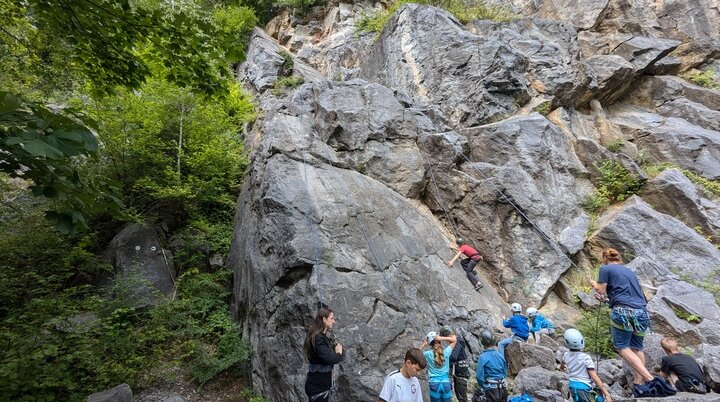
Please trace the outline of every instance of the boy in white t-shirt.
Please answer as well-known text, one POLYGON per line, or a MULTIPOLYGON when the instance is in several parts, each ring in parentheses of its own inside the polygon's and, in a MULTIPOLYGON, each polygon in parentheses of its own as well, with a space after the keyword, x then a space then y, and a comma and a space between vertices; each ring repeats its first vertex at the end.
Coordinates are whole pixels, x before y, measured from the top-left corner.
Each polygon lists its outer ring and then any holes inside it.
POLYGON ((565 343, 569 351, 564 353, 561 360, 561 371, 567 368, 569 379, 569 386, 572 400, 575 402, 596 402, 593 390, 595 386, 601 390, 606 402, 612 402, 612 398, 596 372, 595 365, 590 356, 582 351, 584 348, 584 339, 581 333, 575 329, 567 329, 564 334, 565 343))
POLYGON ((422 393, 418 379, 416 377, 427 365, 423 352, 417 348, 411 348, 406 352, 403 365, 399 370, 395 371, 387 376, 379 396, 379 402, 423 402, 422 393))

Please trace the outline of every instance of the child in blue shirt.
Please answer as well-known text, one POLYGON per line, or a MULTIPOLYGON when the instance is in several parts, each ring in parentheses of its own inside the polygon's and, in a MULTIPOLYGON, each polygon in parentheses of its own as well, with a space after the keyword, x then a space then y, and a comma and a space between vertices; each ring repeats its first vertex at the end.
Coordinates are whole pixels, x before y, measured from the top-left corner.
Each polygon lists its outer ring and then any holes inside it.
POLYGON ((529 307, 526 311, 527 316, 529 320, 530 326, 529 331, 534 335, 535 343, 539 345, 541 339, 541 335, 544 334, 550 335, 554 333, 554 325, 541 314, 539 313, 537 309, 533 307, 529 307))
POLYGON ((482 392, 483 395, 488 402, 505 402, 507 399, 507 392, 504 383, 507 373, 506 362, 503 355, 496 351, 494 347, 495 342, 493 334, 487 328, 481 332, 480 340, 485 349, 478 359, 476 371, 476 377, 479 387, 478 393, 482 392))
POLYGON ((511 329, 513 336, 502 340, 498 343, 498 351, 504 358, 505 354, 505 347, 515 341, 527 342, 529 335, 529 327, 527 318, 521 314, 522 310, 522 306, 518 303, 512 303, 511 309, 513 316, 508 319, 503 318, 503 326, 511 329))

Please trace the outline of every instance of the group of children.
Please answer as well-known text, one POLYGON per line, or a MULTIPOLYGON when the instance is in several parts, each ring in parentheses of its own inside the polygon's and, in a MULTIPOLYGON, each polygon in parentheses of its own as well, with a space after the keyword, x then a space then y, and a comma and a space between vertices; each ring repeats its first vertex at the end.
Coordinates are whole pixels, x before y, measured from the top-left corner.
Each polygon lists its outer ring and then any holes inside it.
MULTIPOLYGON (((449 402, 454 394, 450 378, 464 374, 457 367, 457 360, 450 359, 457 345, 464 349, 464 344, 449 328, 443 328, 439 333, 429 332, 419 348, 411 348, 405 355, 403 366, 388 376, 379 395, 379 402, 423 402, 420 384, 416 377, 423 369, 428 368, 428 383, 431 402, 449 402)), ((478 358, 475 377, 479 386, 473 397, 473 402, 506 402, 508 398, 505 382, 507 375, 507 367, 504 348, 512 342, 526 342, 533 333, 538 344, 543 334, 551 335, 554 331, 554 326, 534 308, 527 308, 527 318, 521 314, 522 310, 520 304, 514 303, 510 306, 514 315, 508 319, 503 318, 503 326, 512 330, 513 335, 496 343, 493 333, 489 328, 482 330, 479 337, 484 349, 478 358)), ((565 331, 563 337, 567 350, 559 356, 560 369, 568 372, 570 395, 574 402, 612 402, 612 397, 597 373, 595 365, 590 355, 584 352, 585 342, 583 335, 576 329, 572 328, 565 331)), ((670 338, 663 338, 661 345, 667 355, 663 358, 659 373, 667 378, 676 377, 675 385, 678 390, 702 393, 706 392, 702 371, 694 358, 679 352, 676 341, 670 338)), ((467 386, 459 387, 456 378, 454 390, 458 401, 467 402, 467 386)))
MULTIPOLYGON (((420 348, 411 348, 405 355, 402 367, 387 377, 379 396, 379 402, 419 402, 423 400, 419 381, 415 376, 428 367, 428 384, 431 402, 449 402, 453 395, 451 363, 450 357, 459 342, 457 336, 444 328, 440 334, 433 332, 428 333, 420 348), (428 345, 430 350, 423 351, 428 345), (443 347, 443 341, 448 344, 443 347)), ((507 377, 507 365, 504 353, 505 346, 515 341, 526 342, 531 332, 536 333, 536 341, 543 334, 552 334, 555 327, 532 307, 527 310, 529 319, 521 314, 521 305, 512 303, 513 318, 503 320, 503 325, 513 331, 513 336, 497 343, 491 330, 485 329, 480 332, 480 341, 484 349, 478 358, 475 377, 479 386, 473 397, 473 401, 492 402, 506 402, 508 397, 505 381, 507 377)), ((565 344, 569 350, 562 356, 561 369, 567 369, 570 379, 570 391, 575 402, 592 402, 597 388, 608 402, 613 402, 610 394, 595 371, 595 366, 590 356, 582 351, 585 346, 585 340, 577 329, 569 329, 564 333, 565 344)), ((455 393, 459 401, 467 401, 467 388, 458 390, 456 386, 455 393)), ((454 376, 459 374, 456 370, 454 376)))

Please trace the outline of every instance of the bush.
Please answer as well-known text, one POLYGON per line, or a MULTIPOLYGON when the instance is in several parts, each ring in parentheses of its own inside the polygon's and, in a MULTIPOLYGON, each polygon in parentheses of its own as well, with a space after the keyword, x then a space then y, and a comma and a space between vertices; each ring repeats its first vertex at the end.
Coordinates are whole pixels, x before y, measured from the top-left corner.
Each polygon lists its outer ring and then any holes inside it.
POLYGON ((271 92, 273 95, 278 96, 282 94, 282 88, 296 88, 304 83, 304 78, 300 76, 292 76, 290 77, 282 77, 278 79, 274 82, 272 91, 271 92))
POLYGON ((598 310, 593 311, 585 310, 581 312, 582 318, 576 323, 576 327, 583 335, 585 339, 585 352, 598 354, 606 358, 616 358, 616 353, 612 341, 612 337, 610 331, 610 308, 604 305, 598 310))
POLYGON ((587 197, 582 206, 591 213, 595 213, 601 210, 611 203, 618 202, 622 202, 632 195, 637 193, 642 186, 643 182, 638 176, 628 171, 623 165, 618 162, 610 160, 606 160, 600 164, 594 164, 600 173, 600 177, 597 182, 597 190, 587 197))
POLYGON ((613 153, 617 153, 621 148, 625 142, 624 140, 619 139, 613 141, 608 144, 606 148, 611 152, 613 153))

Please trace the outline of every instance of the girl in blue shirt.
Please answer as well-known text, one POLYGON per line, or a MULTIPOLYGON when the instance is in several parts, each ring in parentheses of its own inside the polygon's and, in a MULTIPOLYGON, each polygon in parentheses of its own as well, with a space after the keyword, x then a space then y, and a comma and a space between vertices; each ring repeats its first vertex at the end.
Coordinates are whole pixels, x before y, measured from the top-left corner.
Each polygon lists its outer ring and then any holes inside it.
POLYGON ((455 335, 445 336, 447 337, 439 336, 434 332, 429 332, 420 348, 422 349, 429 345, 432 349, 424 351, 423 354, 426 360, 428 369, 428 376, 430 395, 430 402, 450 402, 452 397, 452 389, 450 377, 450 356, 456 344, 457 339, 455 335), (442 341, 449 342, 448 346, 443 348, 442 341))

